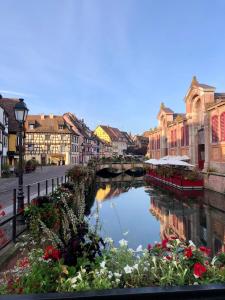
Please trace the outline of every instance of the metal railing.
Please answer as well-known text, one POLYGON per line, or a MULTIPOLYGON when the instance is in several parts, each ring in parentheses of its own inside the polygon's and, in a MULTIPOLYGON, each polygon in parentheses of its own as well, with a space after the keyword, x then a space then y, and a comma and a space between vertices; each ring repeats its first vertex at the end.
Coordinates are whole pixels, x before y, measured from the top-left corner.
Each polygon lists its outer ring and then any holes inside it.
MULTIPOLYGON (((17 189, 13 189, 13 200, 12 209, 7 216, 3 217, 3 220, 0 221, 0 252, 4 248, 10 243, 13 242, 15 243, 18 236, 22 234, 27 228, 27 226, 23 220, 19 217, 23 215, 23 211, 18 211, 17 206, 17 189)), ((37 182, 29 185, 24 186, 24 198, 25 206, 30 204, 34 198, 41 196, 48 195, 54 192, 56 188, 60 186, 64 183, 68 182, 68 176, 64 176, 56 177, 37 182)))

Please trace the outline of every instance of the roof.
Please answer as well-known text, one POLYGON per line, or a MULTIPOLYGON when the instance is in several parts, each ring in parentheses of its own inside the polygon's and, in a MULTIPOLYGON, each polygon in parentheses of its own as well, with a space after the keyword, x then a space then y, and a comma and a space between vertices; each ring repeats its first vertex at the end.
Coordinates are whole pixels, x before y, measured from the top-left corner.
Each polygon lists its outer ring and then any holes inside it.
POLYGON ((191 86, 195 86, 202 87, 204 89, 215 89, 215 87, 205 84, 201 83, 199 83, 196 77, 197 76, 193 76, 191 84, 191 86))
POLYGON ((69 112, 63 115, 64 119, 68 119, 71 126, 71 123, 75 130, 76 128, 77 133, 83 136, 84 138, 91 139, 92 137, 91 138, 92 133, 88 126, 85 124, 83 120, 79 120, 73 113, 69 112))
POLYGON ((46 115, 28 115, 27 119, 25 123, 26 132, 43 133, 71 133, 71 131, 67 126, 63 118, 63 116, 59 116, 51 115, 52 116, 46 115), (35 124, 35 128, 33 129, 29 129, 29 124, 35 124), (65 125, 63 129, 59 129, 59 125, 65 125))
POLYGON ((118 128, 116 128, 108 126, 103 125, 99 125, 109 136, 112 141, 119 141, 119 140, 124 138, 124 136, 120 131, 118 128))
POLYGON ((126 140, 128 144, 133 144, 133 141, 131 137, 127 132, 123 131, 121 131, 121 132, 126 140))
POLYGON ((134 137, 134 140, 139 141, 142 143, 144 143, 144 144, 149 142, 149 138, 145 136, 137 135, 134 137))
POLYGON ((14 110, 16 103, 20 102, 19 101, 19 99, 4 98, 0 98, 0 106, 5 110, 8 115, 8 124, 9 122, 8 128, 9 132, 17 132, 19 129, 19 125, 15 117, 14 110))

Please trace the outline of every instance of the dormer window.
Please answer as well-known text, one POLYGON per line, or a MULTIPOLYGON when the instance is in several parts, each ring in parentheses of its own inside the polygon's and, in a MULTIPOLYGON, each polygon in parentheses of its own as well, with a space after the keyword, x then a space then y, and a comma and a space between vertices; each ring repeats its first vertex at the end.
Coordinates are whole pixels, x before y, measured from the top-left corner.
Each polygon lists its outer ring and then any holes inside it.
POLYGON ((64 124, 58 124, 58 128, 59 130, 63 130, 64 128, 64 124))
POLYGON ((34 124, 29 124, 29 129, 34 129, 35 128, 34 124))

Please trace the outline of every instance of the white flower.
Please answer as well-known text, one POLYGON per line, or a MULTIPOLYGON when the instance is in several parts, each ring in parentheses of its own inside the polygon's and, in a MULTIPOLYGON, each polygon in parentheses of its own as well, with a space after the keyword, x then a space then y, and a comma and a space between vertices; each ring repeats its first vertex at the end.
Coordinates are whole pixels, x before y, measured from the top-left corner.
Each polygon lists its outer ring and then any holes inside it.
POLYGON ((123 246, 127 246, 128 245, 128 241, 124 240, 126 239, 121 239, 119 242, 120 246, 122 247, 123 246))
POLYGON ((132 273, 133 269, 133 268, 128 265, 125 267, 124 266, 124 270, 126 274, 128 274, 132 273))
POLYGON ((121 279, 117 278, 115 279, 116 283, 119 283, 121 281, 119 280, 121 279))
POLYGON ((108 273, 108 278, 111 279, 113 275, 113 274, 110 270, 108 273))
POLYGON ((131 253, 132 253, 136 252, 131 248, 130 248, 127 250, 131 253))
POLYGON ((109 237, 106 237, 104 240, 105 243, 113 244, 113 239, 109 237))
POLYGON ((75 284, 77 281, 77 277, 74 277, 70 279, 71 284, 75 284))
POLYGON ((189 242, 189 246, 191 246, 195 248, 196 248, 196 246, 190 239, 189 242))
POLYGON ((120 278, 122 275, 119 273, 115 272, 114 275, 115 277, 120 278))
POLYGON ((122 234, 125 236, 130 232, 128 231, 127 231, 122 234))
POLYGON ((104 269, 106 264, 105 260, 104 262, 103 260, 100 264, 100 267, 104 269))
POLYGON ((148 268, 146 267, 145 266, 143 270, 145 271, 148 271, 148 268))
POLYGON ((138 264, 136 264, 132 267, 137 270, 138 270, 138 264))
POLYGON ((139 245, 136 250, 136 252, 140 252, 143 251, 142 245, 139 245))

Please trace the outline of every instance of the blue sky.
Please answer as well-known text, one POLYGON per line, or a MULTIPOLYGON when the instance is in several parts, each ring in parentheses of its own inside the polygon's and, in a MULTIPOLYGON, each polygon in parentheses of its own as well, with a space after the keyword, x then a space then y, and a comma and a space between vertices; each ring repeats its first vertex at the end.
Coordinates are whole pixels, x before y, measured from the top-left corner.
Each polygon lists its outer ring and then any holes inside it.
POLYGON ((156 116, 161 101, 177 112, 183 112, 185 107, 183 100, 194 74, 201 82, 216 86, 219 92, 225 91, 225 0, 71 0, 41 0, 37 1, 23 0, 0 0, 0 93, 4 96, 19 96, 24 98, 32 113, 50 113, 61 114, 68 111, 74 112, 79 118, 84 118, 88 125, 93 129, 99 124, 111 125, 133 133, 140 133, 156 125, 156 116))

